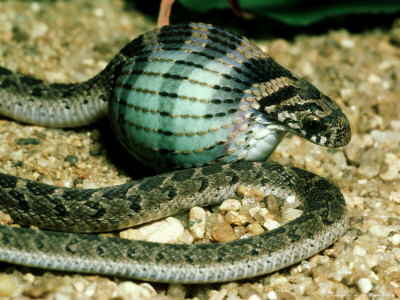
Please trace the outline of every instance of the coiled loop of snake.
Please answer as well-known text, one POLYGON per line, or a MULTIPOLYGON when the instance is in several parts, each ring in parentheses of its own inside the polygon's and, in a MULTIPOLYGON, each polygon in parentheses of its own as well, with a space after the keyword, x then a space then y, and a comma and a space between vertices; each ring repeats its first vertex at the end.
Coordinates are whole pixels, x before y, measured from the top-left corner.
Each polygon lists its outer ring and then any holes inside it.
POLYGON ((339 190, 327 180, 303 170, 267 163, 235 162, 239 160, 250 161, 265 160, 287 132, 292 132, 320 145, 331 147, 343 146, 350 141, 350 129, 348 121, 338 106, 309 83, 284 68, 246 39, 210 25, 191 24, 164 27, 141 36, 122 49, 102 72, 86 82, 77 84, 51 84, 0 68, 0 113, 18 120, 50 126, 74 127, 92 122, 108 112, 114 131, 125 148, 142 162, 161 168, 203 166, 199 168, 182 170, 103 189, 83 190, 54 187, 0 173, 0 209, 8 213, 21 225, 35 224, 41 228, 81 232, 113 230, 152 220, 184 210, 196 205, 213 205, 233 195, 239 183, 257 188, 283 199, 292 196, 299 200, 304 211, 302 216, 280 228, 258 236, 223 244, 168 245, 78 234, 5 227, 0 227, 0 260, 13 263, 53 269, 118 275, 141 279, 171 282, 207 282, 224 281, 254 276, 274 271, 312 255, 332 243, 344 232, 347 222, 345 203, 339 190))

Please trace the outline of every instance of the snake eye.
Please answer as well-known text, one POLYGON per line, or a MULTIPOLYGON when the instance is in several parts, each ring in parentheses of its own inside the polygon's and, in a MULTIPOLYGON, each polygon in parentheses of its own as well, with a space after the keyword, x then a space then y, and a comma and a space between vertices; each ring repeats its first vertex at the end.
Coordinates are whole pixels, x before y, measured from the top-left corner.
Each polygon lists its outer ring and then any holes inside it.
POLYGON ((307 131, 312 132, 316 132, 320 130, 321 128, 321 121, 319 117, 315 115, 309 115, 305 117, 303 121, 303 125, 307 131))

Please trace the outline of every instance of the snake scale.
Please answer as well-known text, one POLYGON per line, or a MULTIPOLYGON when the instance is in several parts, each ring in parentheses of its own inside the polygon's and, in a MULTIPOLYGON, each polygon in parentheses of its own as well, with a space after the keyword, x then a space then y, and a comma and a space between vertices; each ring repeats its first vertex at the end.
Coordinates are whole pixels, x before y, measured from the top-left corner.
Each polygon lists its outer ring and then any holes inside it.
POLYGON ((311 256, 337 240, 345 231, 347 224, 347 210, 341 192, 328 180, 298 168, 263 162, 273 151, 288 131, 322 146, 341 147, 349 142, 351 134, 348 120, 338 106, 309 83, 283 67, 247 39, 211 25, 201 24, 187 24, 163 27, 142 35, 124 47, 99 74, 85 82, 73 84, 50 83, 0 68, 0 114, 24 122, 54 127, 74 127, 89 124, 107 115, 120 143, 137 159, 158 169, 181 169, 116 186, 87 190, 52 186, 0 173, 0 209, 10 215, 16 223, 24 226, 35 225, 46 230, 0 226, 0 261, 48 269, 116 275, 138 279, 165 282, 200 283, 225 281, 256 276, 277 270, 311 256), (301 204, 303 215, 276 229, 256 236, 227 243, 195 244, 163 244, 98 236, 87 233, 111 231, 158 219, 196 206, 215 205, 227 198, 234 197, 238 185, 246 185, 283 199, 294 196, 301 204))

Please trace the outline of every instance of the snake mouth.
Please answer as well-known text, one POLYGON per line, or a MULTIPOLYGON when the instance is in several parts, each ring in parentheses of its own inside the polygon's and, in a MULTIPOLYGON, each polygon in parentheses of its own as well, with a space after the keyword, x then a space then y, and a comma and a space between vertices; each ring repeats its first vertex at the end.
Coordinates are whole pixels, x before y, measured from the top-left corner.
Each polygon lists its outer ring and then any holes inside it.
POLYGON ((307 140, 312 143, 329 148, 338 148, 346 146, 350 142, 351 138, 351 130, 345 126, 347 128, 335 129, 337 130, 332 130, 325 132, 318 132, 314 133, 308 132, 304 130, 299 131, 295 129, 285 126, 286 131, 291 133, 307 140))
POLYGON ((335 128, 331 128, 330 141, 330 145, 328 145, 328 147, 335 148, 343 147, 350 143, 351 139, 351 129, 350 124, 347 118, 344 114, 340 114, 342 115, 338 116, 335 128))

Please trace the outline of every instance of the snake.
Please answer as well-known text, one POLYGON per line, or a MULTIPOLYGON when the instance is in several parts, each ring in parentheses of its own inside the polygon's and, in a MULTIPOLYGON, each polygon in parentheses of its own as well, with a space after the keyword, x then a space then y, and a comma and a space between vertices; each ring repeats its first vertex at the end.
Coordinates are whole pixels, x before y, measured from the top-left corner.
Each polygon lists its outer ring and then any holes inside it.
POLYGON ((117 138, 126 150, 142 163, 161 172, 156 175, 105 188, 85 189, 59 187, 0 173, 0 210, 10 215, 14 222, 23 227, 0 226, 0 261, 44 269, 109 275, 160 282, 195 283, 220 282, 249 278, 273 272, 312 256, 335 242, 346 230, 348 223, 347 208, 341 191, 329 180, 302 169, 265 161, 287 133, 292 133, 324 147, 341 147, 349 143, 351 136, 349 121, 336 103, 303 78, 288 70, 246 38, 209 24, 190 23, 162 27, 143 34, 126 45, 100 73, 83 83, 52 83, 0 67, 0 114, 20 122, 52 127, 75 127, 88 125, 107 116, 117 138), (198 206, 216 205, 225 199, 235 197, 237 188, 242 185, 259 189, 266 195, 273 195, 280 199, 295 198, 300 204, 301 216, 273 230, 245 238, 223 243, 166 244, 97 235, 91 233, 113 231, 145 223, 198 206), (41 229, 31 229, 30 224, 41 229))

